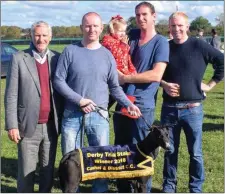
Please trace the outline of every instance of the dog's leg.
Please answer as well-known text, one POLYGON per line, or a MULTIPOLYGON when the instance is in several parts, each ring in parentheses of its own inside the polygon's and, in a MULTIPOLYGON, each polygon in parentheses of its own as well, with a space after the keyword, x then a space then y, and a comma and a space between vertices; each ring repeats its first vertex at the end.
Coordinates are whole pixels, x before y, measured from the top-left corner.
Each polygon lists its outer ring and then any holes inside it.
POLYGON ((62 178, 64 179, 62 180, 64 183, 64 187, 62 188, 64 193, 74 193, 78 189, 80 181, 81 181, 81 171, 80 166, 78 166, 73 160, 69 160, 65 163, 64 168, 64 173, 63 171, 64 176, 62 178))
POLYGON ((77 165, 73 160, 69 160, 65 165, 66 165, 66 168, 64 168, 65 172, 64 171, 65 175, 64 180, 65 184, 64 191, 62 192, 69 193, 74 193, 78 189, 80 181, 81 181, 81 171, 80 166, 77 165))
POLYGON ((134 186, 134 192, 137 193, 147 193, 147 185, 146 185, 148 180, 150 176, 146 176, 144 177, 140 177, 136 179, 136 184, 134 186))
POLYGON ((78 189, 80 181, 81 181, 81 168, 79 156, 78 152, 73 152, 75 153, 71 153, 70 157, 66 160, 61 163, 60 162, 59 171, 59 176, 60 180, 61 188, 64 193, 71 193, 76 192, 77 188, 78 189))
POLYGON ((134 179, 131 181, 133 190, 133 193, 139 193, 138 186, 139 188, 138 184, 137 179, 138 178, 134 179))

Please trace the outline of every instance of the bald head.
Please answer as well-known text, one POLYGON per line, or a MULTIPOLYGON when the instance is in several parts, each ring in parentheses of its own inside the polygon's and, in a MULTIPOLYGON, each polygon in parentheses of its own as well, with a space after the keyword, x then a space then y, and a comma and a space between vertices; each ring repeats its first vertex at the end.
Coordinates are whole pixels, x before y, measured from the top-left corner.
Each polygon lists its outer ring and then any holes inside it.
POLYGON ((98 13, 94 12, 89 12, 85 14, 82 18, 82 25, 84 25, 84 21, 89 17, 95 17, 99 19, 102 25, 102 20, 100 15, 98 13))
POLYGON ((103 26, 102 21, 100 15, 94 12, 90 12, 86 14, 85 14, 82 19, 82 25, 80 26, 83 34, 83 39, 84 41, 89 43, 99 41, 99 37, 103 30, 103 26))

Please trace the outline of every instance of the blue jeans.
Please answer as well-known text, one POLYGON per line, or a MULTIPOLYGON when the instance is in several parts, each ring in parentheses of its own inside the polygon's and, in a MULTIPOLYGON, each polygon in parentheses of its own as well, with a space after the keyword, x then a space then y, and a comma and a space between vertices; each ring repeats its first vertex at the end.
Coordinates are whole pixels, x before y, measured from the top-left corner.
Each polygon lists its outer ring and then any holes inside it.
MULTIPOLYGON (((81 143, 80 139, 82 126, 82 119, 84 115, 81 111, 77 110, 71 111, 66 109, 63 114, 62 124, 61 141, 62 154, 64 155, 69 152, 75 149, 76 148, 80 148, 81 146, 80 142, 81 143)), ((92 112, 85 115, 85 126, 84 130, 87 136, 89 146, 102 146, 109 145, 109 124, 107 120, 101 116, 96 112, 92 112)), ((105 179, 97 179, 93 181, 92 190, 92 192, 96 193, 103 192, 107 192, 108 188, 108 181, 105 179)))
MULTIPOLYGON (((132 143, 135 144, 139 142, 145 138, 148 135, 149 131, 148 127, 142 118, 136 119, 131 119, 125 116, 117 115, 119 114, 114 114, 113 119, 114 123, 115 139, 115 144, 123 145, 132 143)), ((118 179, 117 182, 118 192, 121 193, 129 193, 133 192, 133 188, 131 183, 129 180, 125 179, 118 179)), ((153 125, 152 124, 154 120, 154 109, 143 109, 145 110, 141 110, 143 116, 147 121, 149 125, 153 125)), ((151 193, 151 189, 152 179, 151 176, 148 180, 147 185, 147 192, 151 193)), ((118 105, 117 104, 116 110, 120 110, 122 108, 118 105)))
MULTIPOLYGON (((168 107, 168 104, 163 103, 162 107, 161 118, 161 124, 174 124, 170 128, 170 137, 171 149, 165 152, 164 160, 163 179, 164 180, 163 185, 163 191, 171 193, 176 192, 177 180, 176 174, 177 172, 178 150, 179 148, 181 128, 183 128, 186 138, 187 145, 190 158, 189 169, 189 189, 191 193, 202 192, 202 185, 204 181, 204 169, 202 151, 202 135, 203 113, 203 108, 202 104, 199 106, 187 109, 179 109, 176 107, 168 107)), ((176 106, 181 106, 185 104, 181 104, 176 104, 176 106)))

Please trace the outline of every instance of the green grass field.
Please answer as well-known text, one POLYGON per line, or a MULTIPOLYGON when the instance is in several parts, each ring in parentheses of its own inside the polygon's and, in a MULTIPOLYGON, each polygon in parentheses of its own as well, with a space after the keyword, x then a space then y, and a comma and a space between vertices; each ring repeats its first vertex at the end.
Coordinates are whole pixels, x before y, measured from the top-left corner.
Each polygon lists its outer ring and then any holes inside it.
MULTIPOLYGON (((205 182, 203 186, 203 192, 210 193, 224 193, 224 82, 220 82, 213 90, 207 94, 207 99, 203 102, 204 106, 204 116, 203 133, 203 149, 205 169, 205 182)), ((17 159, 17 148, 15 143, 13 143, 8 139, 7 134, 4 130, 4 112, 3 99, 5 87, 5 79, 1 79, 1 84, 1 132, 2 138, 1 145, 2 149, 1 154, 1 192, 7 193, 16 192, 17 159)), ((188 170, 189 158, 184 133, 182 132, 179 152, 178 175, 178 185, 177 192, 182 193, 188 193, 188 170)), ((152 192, 161 192, 163 161, 163 157, 164 151, 161 149, 160 153, 155 162, 155 173, 153 176, 153 185, 152 192)), ((156 109, 156 122, 159 122, 162 99, 162 91, 160 87, 159 91, 156 109)), ((209 65, 204 76, 204 81, 206 82, 211 78, 213 71, 211 65, 209 65)), ((91 192, 91 183, 81 183, 81 192, 91 192)), ((55 166, 55 170, 57 170, 59 162, 62 156, 61 154, 60 141, 59 141, 56 161, 55 166)), ((59 185, 59 181, 57 177, 57 172, 55 176, 53 192, 61 192, 59 185)), ((51 45, 50 48, 61 52, 66 45, 51 45)), ((116 192, 115 184, 115 180, 110 180, 110 192, 116 192)), ((112 126, 112 120, 110 120, 111 131, 110 136, 110 143, 113 144, 114 136, 112 126)), ((19 49, 23 49, 28 48, 28 46, 24 46, 15 46, 19 49)), ((36 192, 39 186, 35 185, 36 192)))

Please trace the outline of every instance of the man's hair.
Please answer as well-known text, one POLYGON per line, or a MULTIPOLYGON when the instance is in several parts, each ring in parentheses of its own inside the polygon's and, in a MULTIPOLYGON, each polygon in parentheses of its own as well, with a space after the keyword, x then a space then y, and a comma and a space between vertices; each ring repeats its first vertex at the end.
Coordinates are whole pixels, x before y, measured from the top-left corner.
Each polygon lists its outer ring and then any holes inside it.
POLYGON ((153 5, 151 3, 147 2, 143 2, 139 3, 137 6, 136 4, 135 11, 141 7, 141 6, 145 6, 149 8, 150 9, 152 14, 156 13, 155 12, 155 9, 153 5))
POLYGON ((50 25, 46 22, 42 21, 38 21, 38 22, 33 23, 31 27, 31 35, 33 39, 34 36, 35 28, 38 27, 45 25, 44 26, 48 27, 49 31, 49 35, 52 36, 52 29, 50 25))
POLYGON ((94 15, 100 18, 101 22, 102 21, 101 17, 98 13, 94 12, 90 12, 86 13, 84 16, 83 14, 82 21, 82 26, 84 21, 84 20, 87 16, 92 15, 94 15))
POLYGON ((211 32, 212 33, 215 35, 216 34, 217 34, 216 30, 214 29, 212 29, 211 32))
POLYGON ((172 13, 169 18, 169 22, 172 18, 174 18, 178 16, 182 16, 186 21, 188 24, 188 17, 184 12, 178 11, 173 13, 172 13))
POLYGON ((127 22, 121 17, 119 18, 112 18, 110 21, 107 29, 108 33, 114 33, 116 28, 120 27, 121 26, 127 26, 127 22))

